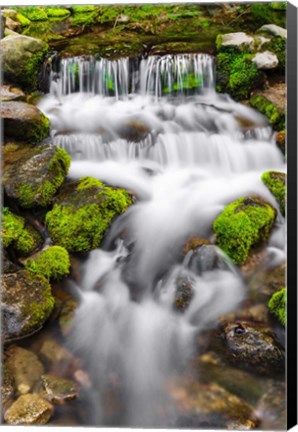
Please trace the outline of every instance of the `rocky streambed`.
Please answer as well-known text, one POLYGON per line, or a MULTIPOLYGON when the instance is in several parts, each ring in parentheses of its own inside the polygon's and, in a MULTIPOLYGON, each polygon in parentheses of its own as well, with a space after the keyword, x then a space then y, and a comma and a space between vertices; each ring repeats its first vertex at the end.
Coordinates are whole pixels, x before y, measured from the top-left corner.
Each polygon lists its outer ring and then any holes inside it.
POLYGON ((3 55, 3 82, 1 88, 1 115, 4 123, 2 238, 3 254, 2 297, 2 414, 4 423, 18 425, 90 425, 249 429, 277 429, 285 427, 285 346, 286 304, 284 235, 285 223, 285 47, 286 43, 285 14, 282 3, 246 5, 198 5, 130 7, 79 6, 67 7, 26 7, 1 10, 4 32, 0 44, 3 55), (85 84, 94 82, 98 72, 103 86, 88 88, 85 84))

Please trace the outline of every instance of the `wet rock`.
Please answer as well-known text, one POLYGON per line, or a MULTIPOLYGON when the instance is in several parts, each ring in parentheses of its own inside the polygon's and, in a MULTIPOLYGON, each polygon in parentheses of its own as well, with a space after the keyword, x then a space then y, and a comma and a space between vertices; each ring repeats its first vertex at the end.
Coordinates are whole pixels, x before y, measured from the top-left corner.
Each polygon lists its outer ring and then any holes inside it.
POLYGON ((60 312, 59 320, 59 324, 61 332, 64 336, 67 336, 70 332, 72 328, 74 322, 75 316, 75 312, 78 306, 78 301, 73 298, 70 298, 64 302, 60 312))
POLYGON ((61 379, 51 375, 47 374, 42 376, 42 381, 44 389, 45 389, 46 399, 55 404, 63 404, 68 401, 76 399, 78 392, 75 384, 72 380, 61 379))
POLYGON ((16 387, 19 394, 26 394, 33 391, 35 387, 41 380, 41 376, 44 372, 43 366, 36 355, 32 351, 16 346, 14 346, 5 351, 5 364, 6 366, 13 376, 16 387))
POLYGON ((268 324, 268 309, 266 304, 259 303, 261 304, 252 305, 252 306, 241 308, 239 308, 235 311, 220 317, 221 322, 228 321, 245 321, 257 323, 268 324))
POLYGON ((194 274, 200 275, 206 271, 219 270, 225 270, 229 269, 229 264, 227 259, 218 247, 211 245, 203 245, 191 252, 190 251, 189 260, 187 266, 194 274))
POLYGON ((285 112, 282 110, 274 103, 262 94, 256 94, 251 97, 249 101, 250 105, 268 118, 269 122, 275 130, 281 130, 285 129, 285 112))
POLYGON ((281 172, 273 171, 269 171, 267 172, 266 172, 262 175, 262 179, 263 183, 267 186, 270 191, 274 196, 279 205, 280 210, 282 215, 285 216, 285 212, 286 190, 286 174, 281 172))
POLYGON ((148 134, 150 133, 150 129, 147 125, 140 121, 131 120, 121 127, 118 131, 120 137, 126 140, 133 142, 139 142, 145 139, 148 134))
POLYGON ((258 404, 256 410, 261 420, 260 429, 265 430, 285 430, 287 422, 286 405, 286 393, 285 382, 272 382, 267 392, 263 395, 258 404))
POLYGON ((10 138, 18 140, 24 140, 31 144, 38 143, 48 136, 50 128, 50 123, 46 116, 35 106, 23 102, 9 101, 1 103, 1 117, 3 118, 4 130, 4 134, 6 138, 10 138))
POLYGON ((253 49, 254 45, 254 38, 251 36, 243 32, 234 32, 236 33, 231 33, 220 35, 219 35, 216 40, 217 50, 221 50, 225 48, 237 48, 241 50, 252 49, 253 49))
POLYGON ((169 392, 176 406, 179 418, 177 426, 181 427, 204 428, 236 429, 245 430, 256 428, 258 421, 255 415, 252 407, 241 399, 225 390, 216 384, 201 384, 194 381, 178 382, 169 386, 169 392))
POLYGON ((70 165, 70 157, 65 151, 53 145, 46 144, 27 150, 19 159, 17 155, 9 161, 9 154, 4 154, 4 160, 7 158, 10 163, 6 164, 3 173, 3 184, 6 195, 10 198, 16 199, 21 206, 25 208, 30 208, 36 206, 44 207, 50 204, 54 195, 63 182, 70 165))
POLYGON ((43 41, 27 36, 19 35, 6 37, 0 41, 0 47, 2 54, 2 64, 3 78, 5 83, 9 83, 19 85, 24 89, 33 90, 38 87, 38 78, 44 58, 48 50, 48 45, 43 41))
POLYGON ((192 237, 185 243, 183 252, 185 256, 190 250, 194 250, 198 248, 203 245, 207 245, 211 243, 206 239, 199 237, 192 237))
POLYGON ((8 85, 1 85, 0 88, 0 98, 1 102, 14 101, 18 101, 23 100, 25 99, 25 95, 22 90, 17 87, 15 87, 8 85))
POLYGON ((179 275, 176 280, 175 283, 176 287, 174 301, 174 308, 178 311, 182 312, 186 310, 189 306, 194 294, 193 289, 193 283, 189 277, 185 275, 179 275))
POLYGON ((286 135, 285 131, 281 131, 277 133, 276 138, 276 142, 278 147, 279 147, 283 154, 285 154, 286 140, 286 135))
POLYGON ((14 425, 42 425, 47 423, 51 417, 53 412, 53 406, 47 401, 36 395, 32 394, 27 394, 19 397, 5 413, 4 419, 7 424, 14 425))
POLYGON ((42 359, 47 366, 52 368, 55 367, 62 369, 71 362, 73 361, 73 357, 71 353, 54 339, 53 337, 48 337, 43 343, 40 349, 39 354, 42 359))
POLYGON ((269 51, 266 51, 258 53, 252 58, 252 62, 255 63, 256 67, 259 69, 268 70, 273 69, 277 67, 279 62, 277 56, 273 53, 269 51))
POLYGON ((85 177, 79 180, 66 183, 61 189, 55 200, 54 208, 46 214, 46 224, 51 237, 54 242, 64 247, 70 252, 86 252, 99 246, 103 237, 113 218, 123 213, 128 206, 132 204, 132 200, 127 191, 108 187, 98 180, 91 177, 85 177))
POLYGON ((14 397, 15 393, 15 385, 13 376, 8 368, 4 365, 2 366, 1 387, 1 401, 2 415, 3 415, 13 402, 14 397))
POLYGON ((258 31, 259 32, 268 33, 274 36, 277 36, 287 39, 287 30, 281 27, 274 24, 265 24, 267 25, 263 25, 258 31))
POLYGON ((263 375, 268 375, 275 376, 284 372, 285 364, 285 355, 283 347, 280 345, 271 329, 263 325, 238 321, 225 323, 222 328, 222 339, 226 347, 225 355, 229 363, 233 364, 237 367, 253 371, 263 375))
POLYGON ((277 291, 281 290, 285 286, 286 280, 286 269, 285 265, 283 265, 271 270, 263 270, 255 274, 250 280, 248 284, 249 292, 249 297, 255 302, 262 302, 267 304, 272 294, 277 291))
POLYGON ((40 329, 49 316, 54 306, 54 299, 51 294, 51 288, 47 280, 38 275, 35 275, 26 270, 22 270, 15 273, 3 275, 2 280, 2 296, 1 300, 2 318, 2 339, 4 343, 17 339, 26 337, 40 329))
POLYGON ((13 273, 19 270, 21 268, 18 266, 10 260, 8 255, 6 251, 4 249, 3 253, 2 262, 2 270, 4 274, 11 273, 13 273))

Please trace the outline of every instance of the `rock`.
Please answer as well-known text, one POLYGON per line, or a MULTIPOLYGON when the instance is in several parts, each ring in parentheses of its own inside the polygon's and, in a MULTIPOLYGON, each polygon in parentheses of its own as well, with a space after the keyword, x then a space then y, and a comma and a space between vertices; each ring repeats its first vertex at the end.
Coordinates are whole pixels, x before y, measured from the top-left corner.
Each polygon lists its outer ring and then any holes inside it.
POLYGON ((275 130, 280 130, 285 129, 285 112, 281 111, 277 106, 264 96, 259 94, 260 95, 255 95, 250 98, 249 102, 252 107, 256 109, 263 114, 269 119, 269 123, 272 125, 275 130))
POLYGON ((76 399, 78 393, 76 385, 73 381, 64 379, 57 378, 54 376, 48 374, 42 376, 42 381, 44 389, 45 389, 46 399, 51 402, 55 404, 64 404, 64 402, 69 401, 76 399))
POLYGON ((10 260, 8 255, 6 251, 4 250, 1 252, 3 253, 2 260, 3 258, 2 266, 2 270, 4 274, 11 273, 13 273, 19 270, 21 268, 11 261, 10 260))
POLYGON ((174 308, 178 311, 182 312, 188 308, 192 299, 194 294, 193 289, 193 283, 190 278, 186 275, 179 275, 176 280, 175 283, 176 287, 174 301, 174 308))
POLYGON ((220 317, 220 322, 229 321, 245 321, 257 323, 268 324, 268 309, 266 304, 259 303, 248 307, 240 308, 235 311, 220 317))
POLYGON ((51 288, 47 280, 40 276, 32 274, 26 270, 22 270, 15 273, 7 274, 2 277, 2 296, 1 300, 2 316, 2 339, 4 343, 17 339, 20 339, 30 335, 40 329, 50 314, 54 306, 54 299, 51 294, 51 288))
POLYGON ((287 30, 281 27, 274 24, 265 24, 267 25, 263 25, 258 31, 258 32, 262 32, 272 34, 270 35, 276 36, 283 37, 281 38, 287 39, 287 30))
POLYGON ((248 285, 249 291, 249 297, 255 302, 262 302, 267 304, 270 298, 274 292, 281 290, 285 286, 286 276, 286 268, 284 264, 274 269, 267 270, 263 270, 256 272, 250 280, 248 285))
POLYGON ((16 159, 12 153, 11 162, 8 155, 4 154, 4 162, 7 158, 10 163, 6 164, 3 173, 3 182, 5 194, 10 198, 16 199, 21 206, 25 208, 30 208, 36 206, 44 207, 50 204, 54 195, 63 182, 70 165, 70 157, 65 151, 53 145, 47 144, 26 150, 18 160, 18 151, 16 151, 16 159))
POLYGON ((73 357, 71 353, 65 348, 61 345, 53 338, 49 336, 43 343, 40 350, 39 354, 47 366, 52 367, 50 368, 56 367, 61 369, 65 369, 66 365, 73 361, 73 357))
POLYGON ((226 206, 222 213, 216 219, 213 225, 213 229, 216 235, 217 244, 231 259, 236 264, 240 264, 245 262, 252 247, 256 244, 268 238, 276 216, 276 212, 273 207, 258 197, 241 198, 226 206))
POLYGON ((13 402, 14 397, 15 393, 15 385, 13 377, 9 369, 4 365, 2 365, 1 388, 1 401, 2 417, 6 411, 11 405, 13 402))
POLYGON ((251 406, 236 396, 230 393, 214 383, 210 384, 201 384, 193 380, 185 382, 181 381, 170 385, 168 389, 171 397, 176 406, 178 416, 177 428, 183 428, 190 427, 194 429, 204 428, 205 429, 235 429, 246 430, 255 428, 258 424, 258 420, 251 406))
POLYGON ((24 261, 24 266, 33 273, 39 274, 47 279, 61 279, 69 274, 70 266, 70 261, 68 252, 64 248, 60 246, 50 246, 37 253, 24 261))
POLYGON ((36 106, 28 104, 24 102, 11 101, 9 102, 5 102, 1 104, 1 117, 3 118, 4 132, 4 137, 12 139, 26 141, 30 144, 35 144, 41 141, 48 136, 50 128, 50 123, 48 119, 36 106))
POLYGON ((9 83, 19 85, 23 88, 29 90, 34 90, 38 88, 38 79, 43 61, 48 49, 48 45, 43 41, 27 36, 19 35, 6 37, 0 41, 0 48, 2 52, 2 67, 4 83, 9 83))
POLYGON ((26 394, 19 397, 5 413, 4 419, 7 424, 14 425, 42 425, 47 423, 51 417, 53 412, 53 407, 50 403, 36 395, 32 394, 26 394))
POLYGON ((254 37, 250 36, 243 32, 236 32, 234 33, 229 33, 217 36, 216 43, 217 48, 220 52, 223 48, 237 48, 241 50, 253 49, 254 47, 254 37))
POLYGON ((0 88, 0 98, 1 102, 12 101, 16 101, 23 100, 25 99, 25 95, 22 90, 17 87, 15 87, 8 85, 1 85, 0 88))
POLYGON ((277 56, 271 52, 269 51, 263 51, 265 52, 258 53, 252 58, 252 62, 255 63, 256 67, 259 69, 265 69, 263 70, 273 69, 277 67, 279 62, 277 56))
POLYGON ((61 189, 55 200, 54 209, 47 213, 46 218, 46 222, 49 233, 54 243, 58 244, 66 248, 70 252, 86 252, 99 246, 104 234, 114 217, 123 213, 132 202, 132 200, 127 191, 108 187, 101 182, 91 177, 85 177, 79 180, 66 183, 61 189))
POLYGON ((263 395, 258 404, 256 409, 258 413, 261 420, 260 429, 265 430, 285 430, 287 425, 286 402, 286 390, 284 382, 272 382, 267 392, 263 395))
POLYGON ((226 323, 222 327, 222 332, 221 336, 223 341, 226 346, 225 355, 228 362, 239 368, 252 371, 261 375, 268 375, 275 376, 283 373, 285 366, 285 354, 283 349, 276 339, 275 335, 270 328, 261 324, 257 324, 240 321, 226 323))
POLYGON ((24 220, 24 218, 11 212, 8 207, 4 207, 2 211, 2 224, 1 235, 4 248, 11 247, 18 255, 25 256, 34 252, 42 243, 42 239, 39 233, 30 225, 24 220))
POLYGON ((44 372, 43 366, 36 355, 32 351, 16 346, 11 346, 5 353, 5 364, 8 369, 12 374, 17 390, 19 394, 26 394, 30 392, 34 391, 35 387, 41 381, 41 376, 44 372))
POLYGON ((286 140, 286 135, 285 130, 282 131, 278 132, 276 136, 276 141, 277 145, 285 156, 286 140))
POLYGON ((202 245, 202 246, 189 253, 187 266, 191 271, 197 275, 201 275, 203 273, 207 271, 211 271, 216 269, 221 270, 229 270, 230 267, 227 259, 219 248, 213 245, 202 245))
POLYGON ((206 239, 199 237, 192 237, 185 243, 183 253, 185 256, 190 250, 194 250, 203 245, 207 245, 211 243, 206 239))
POLYGON ((282 215, 285 216, 286 186, 286 174, 281 172, 271 171, 267 171, 262 176, 262 180, 263 182, 274 196, 278 204, 282 215))
POLYGON ((255 42, 257 46, 257 50, 260 51, 265 43, 269 43, 271 39, 267 37, 261 36, 255 36, 255 42))
POLYGON ((131 142, 139 142, 143 140, 147 137, 150 132, 150 129, 144 122, 132 120, 124 124, 118 128, 118 133, 120 137, 131 142))

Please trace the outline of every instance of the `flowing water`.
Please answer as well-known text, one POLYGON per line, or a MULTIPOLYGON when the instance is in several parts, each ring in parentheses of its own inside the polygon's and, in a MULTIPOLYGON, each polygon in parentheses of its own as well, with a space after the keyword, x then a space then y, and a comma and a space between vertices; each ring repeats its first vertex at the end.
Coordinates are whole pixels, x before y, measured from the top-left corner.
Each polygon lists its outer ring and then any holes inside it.
MULTIPOLYGON (((166 390, 167 382, 183 373, 195 346, 194 339, 198 332, 212 325, 218 317, 236 308, 245 297, 246 287, 241 274, 221 251, 215 250, 224 265, 212 267, 203 261, 199 270, 190 265, 192 251, 183 258, 183 245, 192 236, 213 240, 212 223, 226 204, 240 197, 258 193, 277 208, 275 200, 260 179, 262 172, 271 169, 285 171, 283 155, 277 147, 272 132, 261 115, 225 95, 217 95, 214 89, 215 71, 213 57, 201 54, 151 57, 139 61, 125 58, 113 61, 93 58, 70 58, 61 61, 60 69, 52 72, 51 91, 40 101, 40 107, 51 120, 53 143, 67 151, 73 157, 69 177, 93 176, 113 186, 126 188, 136 196, 136 203, 113 223, 100 249, 92 251, 82 266, 82 278, 78 289, 81 299, 72 333, 69 338, 70 347, 81 355, 92 380, 92 387, 86 393, 86 407, 82 421, 86 424, 149 427, 175 426, 176 414, 166 390), (191 281, 193 298, 183 314, 173 308, 179 276, 191 281), (109 413, 112 405, 116 413, 109 413)), ((268 253, 275 265, 285 260, 284 220, 279 213, 276 228, 269 242, 268 253)))

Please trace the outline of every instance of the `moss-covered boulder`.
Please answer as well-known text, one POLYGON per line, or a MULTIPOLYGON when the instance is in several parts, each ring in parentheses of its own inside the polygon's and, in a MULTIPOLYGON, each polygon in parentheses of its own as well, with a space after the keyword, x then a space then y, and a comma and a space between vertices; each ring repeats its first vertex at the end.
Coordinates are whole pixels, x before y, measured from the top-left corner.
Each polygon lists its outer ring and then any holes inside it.
POLYGON ((283 326, 287 325, 286 324, 286 298, 287 292, 286 288, 284 288, 274 293, 270 299, 268 305, 270 312, 277 317, 283 326))
POLYGON ((48 17, 46 11, 44 7, 34 6, 28 6, 17 9, 22 13, 23 17, 24 16, 29 20, 34 22, 39 21, 43 21, 47 20, 48 17))
POLYGON ((3 120, 4 130, 4 138, 26 141, 30 144, 35 144, 41 141, 48 136, 50 129, 50 121, 37 107, 24 102, 14 101, 1 103, 1 116, 3 120))
POLYGON ((279 131, 285 129, 285 113, 278 106, 262 95, 255 95, 251 97, 249 102, 252 107, 256 109, 263 114, 268 118, 269 122, 275 130, 279 131))
POLYGON ((43 276, 48 279, 59 279, 64 277, 68 275, 70 270, 70 262, 69 255, 66 249, 60 246, 51 246, 34 255, 27 259, 24 263, 25 267, 33 273, 43 276))
POLYGON ((53 411, 53 407, 50 403, 39 396, 34 394, 26 394, 19 397, 5 413, 4 419, 7 424, 14 425, 23 426, 28 425, 42 425, 47 423, 50 419, 52 415, 53 411))
POLYGON ((262 175, 262 179, 263 183, 267 186, 270 191, 274 196, 279 205, 280 210, 283 216, 285 215, 286 188, 286 174, 281 172, 271 171, 267 171, 269 172, 266 172, 262 175))
POLYGON ((42 242, 41 236, 32 226, 25 222, 24 218, 11 212, 8 207, 4 207, 2 213, 2 222, 1 233, 2 243, 4 248, 11 246, 19 255, 24 256, 28 255, 32 253, 41 246, 42 242))
POLYGON ((38 80, 44 58, 48 51, 48 45, 42 41, 31 37, 20 35, 15 36, 10 36, 6 37, 0 41, 0 49, 2 53, 2 67, 4 83, 7 83, 19 85, 23 88, 30 91, 38 88, 38 80))
POLYGON ((2 339, 4 343, 17 339, 20 339, 30 335, 40 329, 49 316, 54 306, 54 299, 51 292, 51 287, 46 279, 41 276, 32 273, 26 270, 22 270, 14 273, 3 275, 2 280, 2 296, 1 300, 2 318, 2 339))
POLYGON ((54 195, 63 182, 70 165, 70 156, 63 150, 53 145, 48 144, 24 150, 16 149, 16 158, 10 152, 4 155, 4 162, 6 162, 3 172, 3 181, 4 191, 7 196, 16 200, 23 208, 29 208, 37 206, 46 207, 51 203, 54 195))
POLYGON ((237 200, 228 205, 216 219, 213 225, 213 229, 216 235, 217 244, 231 259, 236 264, 240 264, 245 262, 248 257, 250 251, 253 246, 268 238, 276 216, 276 211, 268 203, 257 197, 246 197, 237 200))
POLYGON ((104 235, 111 222, 114 217, 123 213, 132 202, 131 196, 125 190, 108 187, 101 182, 91 177, 84 177, 82 179, 64 184, 56 198, 53 209, 46 214, 46 222, 48 230, 53 242, 64 247, 71 252, 86 252, 99 246, 104 235))

